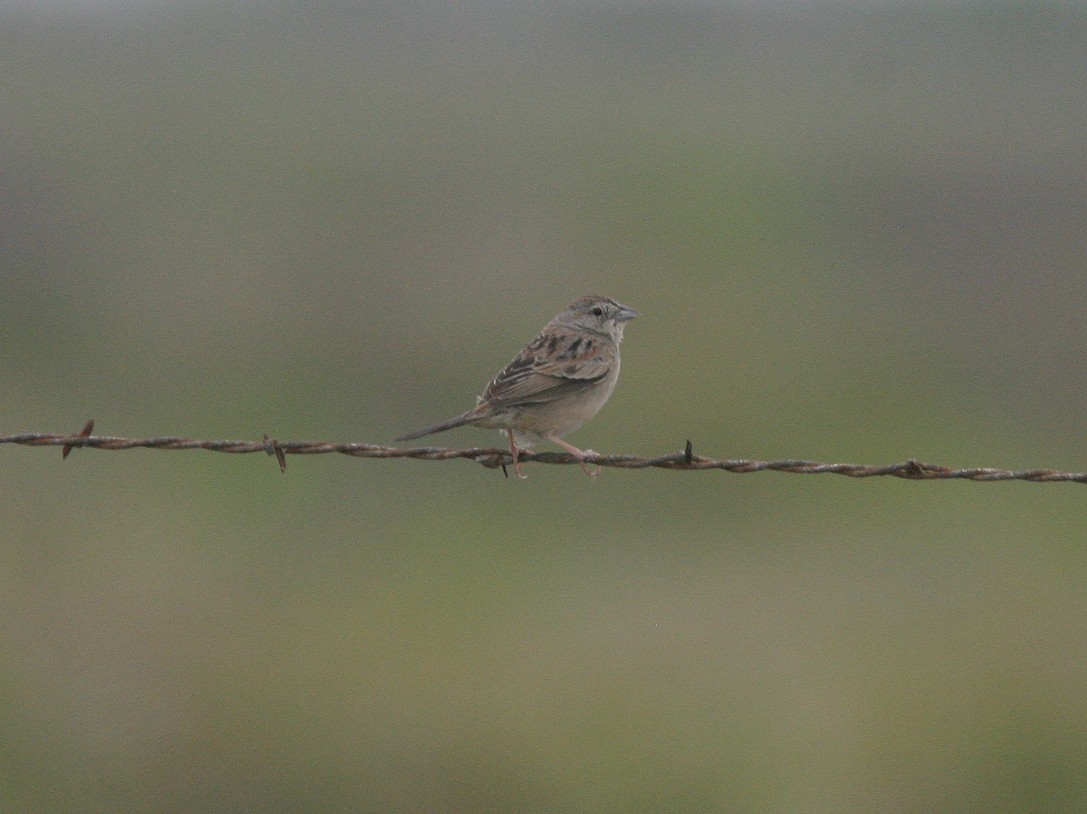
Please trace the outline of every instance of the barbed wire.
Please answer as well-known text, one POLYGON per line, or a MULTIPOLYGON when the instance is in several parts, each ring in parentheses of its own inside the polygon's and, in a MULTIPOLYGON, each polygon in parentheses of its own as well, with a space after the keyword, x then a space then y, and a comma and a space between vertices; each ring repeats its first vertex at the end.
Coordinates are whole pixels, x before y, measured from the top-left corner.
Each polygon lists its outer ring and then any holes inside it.
MULTIPOLYGON (((0 443, 30 446, 61 446, 63 459, 75 448, 122 450, 137 448, 178 450, 199 449, 236 454, 263 452, 276 458, 282 472, 286 470, 286 456, 335 453, 362 458, 436 460, 468 459, 489 468, 506 468, 513 463, 509 451, 495 448, 390 447, 382 445, 309 441, 279 441, 267 435, 260 441, 224 440, 199 440, 176 436, 163 436, 141 439, 92 435, 93 419, 77 434, 28 433, 0 436, 0 443)), ((796 459, 765 461, 745 459, 720 460, 695 454, 689 439, 682 451, 654 457, 591 454, 584 462, 595 466, 631 469, 655 468, 686 471, 722 470, 737 474, 769 471, 799 474, 835 474, 856 478, 888 476, 912 480, 942 480, 955 479, 988 482, 1018 480, 1038 483, 1059 482, 1087 483, 1087 472, 1075 473, 1047 469, 1013 470, 994 468, 954 468, 923 463, 914 459, 883 466, 820 462, 796 459)), ((581 463, 576 457, 566 452, 524 452, 519 455, 521 461, 560 465, 581 463)))

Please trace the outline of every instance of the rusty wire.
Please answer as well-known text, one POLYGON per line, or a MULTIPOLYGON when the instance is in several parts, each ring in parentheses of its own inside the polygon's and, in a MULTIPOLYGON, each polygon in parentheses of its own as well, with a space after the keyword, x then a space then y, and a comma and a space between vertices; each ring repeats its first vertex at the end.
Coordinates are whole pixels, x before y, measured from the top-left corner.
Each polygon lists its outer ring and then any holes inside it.
MULTIPOLYGON (((67 435, 35 433, 0 436, 0 444, 16 444, 30 446, 61 446, 64 459, 75 448, 122 450, 137 448, 180 450, 199 449, 230 453, 265 453, 276 458, 282 471, 286 470, 286 455, 337 453, 362 458, 405 458, 427 460, 468 459, 490 468, 505 468, 512 463, 508 450, 489 448, 452 449, 439 447, 403 448, 369 444, 308 441, 279 441, 266 435, 262 441, 221 440, 199 440, 175 436, 164 436, 141 439, 92 435, 94 422, 89 420, 80 433, 67 435)), ((1087 472, 1075 473, 1046 469, 1012 470, 985 467, 959 469, 923 463, 914 459, 883 466, 873 466, 841 463, 835 464, 793 459, 766 461, 743 459, 719 460, 694 454, 691 442, 681 451, 650 458, 628 455, 590 455, 585 462, 596 466, 632 469, 654 468, 694 471, 717 469, 739 474, 768 471, 802 474, 837 474, 855 478, 888 476, 912 480, 942 480, 1058 482, 1087 483, 1087 472)), ((520 455, 521 461, 551 464, 579 463, 574 456, 565 452, 525 452, 520 455)))

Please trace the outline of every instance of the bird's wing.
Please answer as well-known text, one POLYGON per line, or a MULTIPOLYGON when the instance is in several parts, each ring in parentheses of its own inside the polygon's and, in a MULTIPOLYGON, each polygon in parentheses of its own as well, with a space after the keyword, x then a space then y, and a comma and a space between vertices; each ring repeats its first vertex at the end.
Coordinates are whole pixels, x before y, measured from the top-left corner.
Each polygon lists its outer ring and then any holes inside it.
POLYGON ((494 407, 507 407, 548 402, 601 380, 607 375, 615 361, 615 348, 604 338, 578 333, 545 331, 524 348, 512 361, 495 376, 480 400, 494 407))

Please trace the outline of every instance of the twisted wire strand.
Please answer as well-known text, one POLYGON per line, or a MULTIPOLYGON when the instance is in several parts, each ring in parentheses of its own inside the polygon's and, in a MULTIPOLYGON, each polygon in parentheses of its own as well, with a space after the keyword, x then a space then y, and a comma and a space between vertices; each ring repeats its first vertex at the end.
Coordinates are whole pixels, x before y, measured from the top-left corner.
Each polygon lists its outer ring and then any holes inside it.
MULTIPOLYGON (((161 436, 142 439, 92 435, 94 421, 89 421, 78 434, 28 433, 0 436, 0 443, 30 446, 61 446, 64 459, 75 448, 122 450, 137 448, 178 450, 200 449, 235 454, 263 452, 276 458, 282 471, 286 470, 286 456, 335 453, 361 458, 435 460, 468 459, 489 468, 505 468, 513 463, 508 450, 493 448, 396 447, 358 443, 338 443, 318 441, 279 441, 266 435, 262 441, 226 440, 200 440, 176 436, 161 436)), ((960 469, 923 463, 914 459, 882 466, 819 462, 797 459, 766 461, 743 459, 720 460, 693 454, 692 443, 687 441, 685 448, 678 452, 648 458, 630 455, 589 455, 585 462, 596 466, 629 469, 655 468, 687 471, 722 470, 737 474, 769 471, 799 474, 836 474, 854 478, 888 476, 912 480, 942 480, 955 479, 985 482, 1018 480, 1037 483, 1060 482, 1087 483, 1087 472, 1065 472, 1048 469, 1013 470, 985 467, 960 469)), ((520 455, 521 461, 549 464, 576 464, 579 460, 567 452, 525 452, 520 455)))

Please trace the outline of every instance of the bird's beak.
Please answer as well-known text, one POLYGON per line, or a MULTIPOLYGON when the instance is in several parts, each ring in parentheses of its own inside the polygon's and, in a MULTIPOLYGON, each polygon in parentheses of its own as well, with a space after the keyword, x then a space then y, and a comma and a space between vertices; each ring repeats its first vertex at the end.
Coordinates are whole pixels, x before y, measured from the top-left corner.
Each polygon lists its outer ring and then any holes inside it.
POLYGON ((619 308, 614 317, 614 321, 617 323, 625 322, 633 319, 639 316, 638 312, 634 309, 624 305, 620 305, 619 308))

